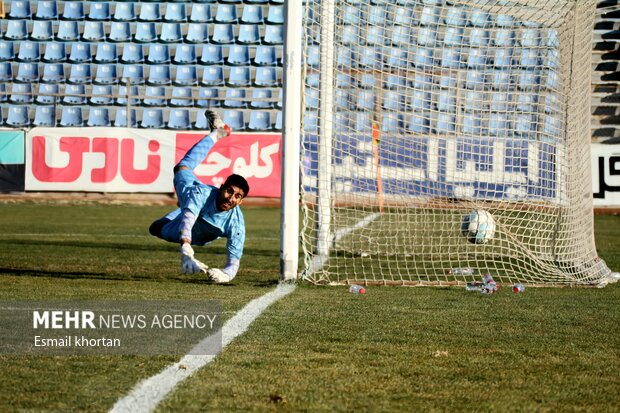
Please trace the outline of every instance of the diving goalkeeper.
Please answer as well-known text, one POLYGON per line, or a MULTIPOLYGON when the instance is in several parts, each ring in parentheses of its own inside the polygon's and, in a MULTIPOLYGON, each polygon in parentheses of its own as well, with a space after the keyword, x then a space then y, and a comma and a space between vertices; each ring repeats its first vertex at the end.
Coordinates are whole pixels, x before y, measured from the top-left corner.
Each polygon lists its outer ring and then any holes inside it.
POLYGON ((149 233, 170 242, 180 243, 181 272, 185 274, 206 273, 213 282, 220 283, 230 282, 236 275, 240 264, 245 238, 245 227, 243 215, 239 207, 249 192, 249 185, 243 176, 234 174, 229 176, 219 189, 213 186, 202 184, 192 171, 203 161, 217 140, 230 135, 231 129, 213 112, 209 110, 205 112, 211 132, 194 145, 174 168, 174 187, 177 195, 179 208, 151 224, 149 233), (227 263, 223 269, 211 268, 194 257, 192 245, 204 245, 222 237, 227 238, 227 263))

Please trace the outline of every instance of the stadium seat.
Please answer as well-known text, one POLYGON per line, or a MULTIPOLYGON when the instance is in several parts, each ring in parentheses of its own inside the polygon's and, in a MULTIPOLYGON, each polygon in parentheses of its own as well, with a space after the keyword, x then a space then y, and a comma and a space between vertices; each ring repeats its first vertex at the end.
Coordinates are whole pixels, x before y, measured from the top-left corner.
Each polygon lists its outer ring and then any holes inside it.
POLYGON ((303 130, 308 133, 316 133, 318 130, 318 112, 314 110, 306 110, 303 114, 303 130))
POLYGON ((202 3, 193 3, 191 11, 189 18, 189 23, 209 23, 213 22, 211 10, 211 5, 202 3))
POLYGON ((9 97, 9 102, 17 104, 29 104, 34 101, 33 97, 32 88, 31 84, 27 83, 23 84, 17 83, 13 83, 12 86, 11 94, 9 97))
POLYGON ((433 68, 435 64, 434 53, 434 49, 427 47, 423 47, 419 46, 414 54, 415 55, 414 66, 425 70, 433 68))
POLYGON ((138 22, 136 26, 136 30, 134 38, 134 41, 140 43, 153 43, 157 41, 156 26, 154 22, 138 22))
POLYGON ((393 47, 395 48, 389 48, 388 53, 389 53, 387 59, 386 64, 390 67, 396 69, 407 69, 409 65, 408 58, 408 51, 404 49, 393 47))
POLYGON ((80 64, 71 64, 70 67, 69 77, 67 81, 73 84, 88 84, 92 82, 92 76, 91 65, 88 63, 82 63, 80 64))
POLYGON ((495 29, 493 33, 493 45, 501 47, 512 47, 515 43, 515 32, 510 29, 495 29))
MULTIPOLYGON (((244 3, 251 4, 265 4, 265 5, 269 3, 269 0, 244 0, 244 3)), ((279 2, 275 1, 272 0, 272 3, 277 3, 279 2)))
POLYGON ((126 43, 123 46, 121 57, 119 61, 126 64, 138 64, 144 62, 144 57, 143 48, 141 44, 126 43))
POLYGON ((201 23, 189 23, 187 33, 184 38, 185 43, 203 43, 208 42, 208 28, 205 24, 201 23))
POLYGON ((489 135, 494 136, 501 136, 505 137, 511 135, 511 126, 507 114, 503 112, 491 112, 489 116, 489 135))
POLYGON ((130 109, 129 114, 126 108, 117 108, 115 115, 114 126, 119 127, 137 127, 136 114, 136 109, 130 109))
POLYGON ((246 4, 243 8, 242 14, 239 22, 243 24, 263 24, 263 10, 260 5, 250 4, 246 4))
POLYGON ((430 123, 430 112, 418 112, 414 111, 414 112, 408 114, 407 119, 406 125, 406 129, 411 132, 416 133, 427 134, 431 132, 430 123))
POLYGON ((235 5, 231 4, 224 4, 220 3, 217 7, 216 16, 215 14, 214 21, 216 23, 237 23, 237 9, 235 5))
POLYGON ((436 44, 437 36, 435 27, 427 27, 423 26, 418 28, 417 33, 415 37, 417 44, 424 46, 433 46, 436 44))
POLYGON ((144 69, 142 65, 137 65, 121 64, 122 69, 121 82, 124 83, 128 82, 133 85, 137 85, 144 84, 145 80, 144 73, 144 69))
POLYGON ((135 21, 137 16, 136 15, 135 3, 131 2, 116 2, 115 5, 116 5, 114 14, 112 20, 116 21, 129 22, 135 21))
POLYGON ((225 99, 223 103, 223 107, 227 108, 240 109, 247 108, 246 93, 245 89, 230 88, 226 90, 226 95, 225 99))
POLYGON ((31 19, 31 6, 29 0, 12 0, 10 4, 10 10, 5 18, 12 19, 31 19))
POLYGON ((475 9, 475 8, 471 10, 469 20, 471 25, 475 27, 487 27, 490 23, 490 17, 489 13, 484 11, 480 9, 475 9))
POLYGON ((389 20, 388 13, 388 9, 386 5, 380 4, 373 4, 371 3, 368 8, 367 16, 367 20, 370 25, 377 26, 385 26, 389 20))
POLYGON ((462 133, 470 135, 480 136, 483 132, 482 122, 479 114, 474 112, 464 112, 462 119, 463 124, 462 125, 462 133))
POLYGON ((523 112, 536 112, 537 108, 539 94, 536 92, 524 92, 526 91, 515 94, 516 98, 516 109, 523 112))
MULTIPOLYGON (((413 78, 412 87, 418 89, 430 89, 434 88, 433 78, 429 75, 425 73, 416 73, 413 78)), ((440 85, 443 87, 455 87, 456 83, 456 79, 453 75, 449 74, 447 75, 443 75, 440 79, 440 85), (442 81, 446 83, 441 84, 442 81), (451 80, 444 79, 446 78, 451 80)))
POLYGON ((542 64, 542 60, 539 55, 538 48, 522 48, 519 50, 518 57, 520 66, 527 69, 534 69, 538 67, 542 64))
POLYGON ((33 42, 28 41, 24 42, 20 42, 19 51, 16 60, 20 62, 36 62, 40 60, 40 47, 38 42, 33 42))
POLYGON ((264 89, 256 88, 253 89, 251 99, 249 105, 250 109, 270 109, 274 107, 272 100, 271 102, 272 96, 272 89, 264 89))
MULTIPOLYGON (((256 79, 260 78, 265 77, 267 81, 271 82, 275 82, 275 84, 268 83, 263 86, 270 87, 277 86, 280 80, 276 68, 267 67, 257 68, 256 79)), ((352 88, 355 82, 352 76, 348 73, 337 73, 336 78, 336 88, 341 88, 348 89, 352 88)))
POLYGON ((533 28, 526 28, 521 31, 520 38, 520 42, 521 46, 526 47, 539 47, 542 42, 542 35, 539 29, 533 28))
POLYGON ((213 34, 211 38, 211 42, 217 44, 231 44, 235 41, 233 29, 233 25, 225 23, 218 23, 214 25, 213 34))
POLYGON ((80 107, 63 106, 61 114, 61 119, 59 125, 65 127, 83 127, 83 119, 82 108, 80 107))
POLYGON ((4 36, 5 39, 14 41, 21 40, 26 40, 29 34, 26 20, 9 20, 7 24, 6 30, 4 36))
POLYGON ((110 3, 106 1, 101 2, 91 2, 90 6, 90 10, 87 16, 87 20, 100 21, 109 21, 111 17, 110 10, 110 3))
POLYGON ((433 100, 433 95, 427 90, 414 89, 408 92, 408 96, 406 98, 406 107, 418 112, 425 111, 430 111, 434 107, 433 100))
MULTIPOLYGON (((262 46, 257 46, 254 59, 252 60, 252 64, 256 66, 278 66, 277 59, 276 48, 273 46, 260 45, 262 46)), ((343 48, 339 50, 347 50, 343 48)))
POLYGON ((411 28, 408 26, 395 26, 392 33, 391 42, 394 46, 403 47, 409 47, 412 43, 411 28))
POLYGON ((168 106, 177 107, 183 106, 185 107, 190 106, 194 106, 192 96, 192 87, 174 87, 172 89, 171 98, 168 106))
POLYGON ((41 82, 48 83, 61 83, 65 81, 65 74, 64 67, 63 63, 45 63, 43 66, 43 73, 41 78, 41 82))
POLYGON ((60 21, 58 27, 56 35, 56 40, 61 41, 67 42, 78 41, 80 35, 79 30, 78 21, 68 20, 66 21, 60 21))
POLYGON ((92 89, 91 95, 88 100, 90 105, 98 106, 109 105, 113 105, 113 90, 111 85, 94 85, 92 89))
POLYGON ((192 66, 176 66, 173 82, 174 85, 185 86, 190 86, 197 85, 198 83, 197 71, 195 66, 191 65, 192 66))
POLYGON ((515 24, 515 18, 511 16, 504 14, 499 14, 495 16, 495 25, 501 27, 513 27, 515 24))
MULTIPOLYGON (((370 26, 367 30, 365 36, 365 41, 368 46, 380 46, 386 44, 386 40, 390 40, 386 36, 385 32, 385 28, 381 26, 370 26)), ((280 26, 266 26, 269 27, 282 27, 280 26)))
POLYGON ((490 101, 490 110, 495 111, 500 111, 505 112, 514 110, 513 99, 514 94, 512 92, 502 91, 497 91, 492 94, 490 101))
POLYGON ((381 132, 387 134, 398 134, 403 132, 404 128, 404 120, 403 115, 391 112, 384 112, 382 115, 381 128, 381 132))
POLYGON ((271 119, 270 112, 266 111, 256 110, 251 111, 247 128, 249 131, 260 132, 268 131, 272 130, 271 119))
POLYGON ((251 81, 250 78, 250 68, 245 66, 233 66, 230 70, 228 79, 226 85, 234 87, 245 87, 250 86, 251 81))
POLYGON ((35 103, 39 105, 52 105, 60 101, 59 92, 59 88, 58 84, 50 84, 40 83, 39 85, 38 92, 35 99, 35 103))
POLYGON ((221 102, 219 99, 219 89, 213 88, 201 87, 198 92, 198 98, 196 102, 196 106, 203 108, 213 108, 221 106, 221 102))
POLYGON ((104 43, 99 43, 97 46, 95 56, 93 60, 96 64, 105 63, 114 63, 118 62, 117 49, 114 44, 104 43))
POLYGON ((84 30, 82 34, 81 39, 86 42, 100 42, 105 40, 105 36, 104 25, 103 21, 86 21, 84 25, 84 30))
POLYGON ((518 76, 518 88, 522 90, 531 90, 540 85, 541 81, 541 77, 540 72, 531 70, 520 70, 518 76))
POLYGON ((463 40, 464 32, 463 28, 459 27, 447 27, 444 37, 444 45, 451 46, 455 46, 459 47, 463 45, 463 40))
POLYGON ((306 107, 310 109, 314 109, 318 110, 319 108, 319 90, 317 89, 306 88, 305 91, 305 99, 304 99, 306 107))
POLYGON ((358 133, 368 134, 372 129, 372 121, 370 113, 364 112, 359 112, 355 114, 354 121, 352 128, 358 133))
POLYGON ((63 105, 85 105, 87 102, 85 85, 81 84, 67 84, 65 88, 62 100, 63 105))
POLYGON ((340 41, 343 45, 347 46, 356 45, 360 43, 359 34, 360 30, 358 26, 345 25, 342 29, 340 36, 340 41))
POLYGON ((162 86, 147 86, 145 90, 145 94, 143 102, 145 106, 166 106, 166 88, 162 86))
POLYGON ((318 45, 312 45, 307 48, 306 53, 306 65, 312 68, 318 68, 320 63, 320 50, 318 45))
POLYGON ((352 101, 350 99, 350 95, 347 89, 336 89, 335 98, 334 102, 337 111, 349 111, 354 109, 352 101))
POLYGON ((519 113, 515 116, 514 125, 514 133, 519 136, 527 138, 532 137, 536 129, 536 120, 534 116, 530 114, 525 113, 519 113))
POLYGON ((160 4, 158 3, 151 3, 141 2, 140 12, 138 17, 138 21, 145 22, 156 22, 161 21, 160 4))
POLYGON ((227 65, 238 66, 248 65, 250 62, 250 55, 248 46, 242 45, 231 45, 229 48, 228 56, 225 61, 227 65))
POLYGON ((13 80, 17 82, 27 83, 38 82, 39 78, 39 71, 37 63, 22 62, 18 64, 17 74, 13 80))
POLYGON ((175 52, 174 56, 172 59, 173 64, 181 65, 196 64, 197 60, 195 46, 193 45, 182 44, 177 46, 175 52))
POLYGON ((13 42, 0 42, 0 62, 2 62, 11 61, 15 59, 16 55, 15 51, 14 44, 13 42))
POLYGON ((281 131, 283 128, 283 120, 282 111, 278 111, 276 115, 276 120, 273 129, 276 131, 281 131))
POLYGON ((254 24, 244 24, 238 26, 239 33, 236 42, 239 44, 243 45, 260 44, 260 35, 259 26, 254 24))
POLYGON ((451 133, 455 132, 456 128, 456 119, 455 115, 451 113, 439 112, 435 123, 435 129, 436 133, 440 134, 451 133))
POLYGON ((479 28, 475 27, 470 30, 469 39, 469 45, 473 47, 487 47, 490 42, 490 36, 489 31, 485 28, 479 28))
POLYGON ((376 96, 374 90, 371 89, 367 90, 360 90, 357 95, 356 104, 356 109, 364 111, 371 111, 375 110, 376 96))
POLYGON ((165 64, 170 63, 170 53, 168 45, 156 44, 150 44, 148 51, 148 55, 146 59, 146 63, 151 64, 165 64))
MULTIPOLYGON (((320 77, 318 73, 314 72, 312 72, 307 74, 305 81, 306 85, 313 88, 318 88, 319 86, 319 81, 320 77)), ((363 81, 368 75, 369 74, 362 74, 360 83, 364 88, 364 84, 365 85, 363 81)), ((375 77, 371 73, 370 78, 371 76, 374 82, 375 77)))
POLYGON ((492 88, 495 90, 507 90, 512 89, 514 85, 512 73, 510 71, 502 70, 496 70, 498 69, 492 71, 492 88))
POLYGON ((446 15, 444 21, 448 26, 464 26, 467 24, 466 15, 466 9, 461 7, 451 7, 446 11, 446 15))
POLYGON ((84 1, 71 1, 69 2, 64 2, 64 9, 62 15, 59 17, 63 20, 73 20, 80 21, 85 19, 84 6, 84 1))
POLYGON ((201 85, 208 86, 222 86, 225 84, 224 77, 224 72, 222 66, 211 66, 204 69, 203 75, 201 81, 201 85))
POLYGON ((420 17, 420 25, 425 26, 433 26, 438 24, 440 16, 441 9, 437 7, 431 6, 424 6, 421 12, 420 17))
MULTIPOLYGON (((182 42, 183 38, 181 30, 181 24, 174 22, 164 22, 162 25, 161 32, 159 37, 159 41, 163 43, 175 43, 182 42)), ((173 2, 168 4, 174 4, 173 2)))
POLYGON ((13 74, 11 62, 0 62, 0 81, 3 82, 9 82, 13 80, 13 74))
MULTIPOLYGON (((357 6, 345 3, 342 8, 337 10, 341 13, 340 17, 345 25, 355 25, 359 26, 360 23, 361 9, 357 6)), ((265 22, 269 24, 283 24, 283 11, 281 6, 270 6, 267 17, 265 18, 265 22)))
POLYGON ((443 48, 441 51, 440 63, 442 67, 454 69, 461 67, 461 59, 462 57, 460 48, 443 48))
POLYGON ((70 53, 67 62, 72 63, 78 63, 91 62, 92 56, 90 44, 86 43, 79 42, 71 43, 70 53))
POLYGON ((199 63, 205 65, 218 65, 224 63, 223 53, 222 50, 222 46, 209 44, 205 44, 202 49, 201 58, 200 56, 199 63))
POLYGON ((471 89, 481 89, 485 88, 486 84, 486 74, 484 70, 471 69, 467 71, 465 83, 466 88, 471 89))
POLYGON ((472 68, 484 68, 487 63, 487 50, 480 48, 470 48, 468 52, 467 63, 467 67, 472 68))
MULTIPOLYGON (((49 42, 45 44, 45 51, 43 56, 42 61, 48 63, 60 63, 66 61, 66 52, 65 45, 66 44, 62 43, 49 42)), ((1 49, 1 44, 0 45, 0 51, 1 49)))
POLYGON ((150 66, 149 77, 148 75, 147 84, 156 86, 161 85, 171 85, 171 72, 169 64, 161 64, 157 65, 150 66))
POLYGON ((35 113, 33 122, 33 126, 46 127, 51 127, 55 126, 55 111, 54 106, 37 106, 35 109, 35 113))
POLYGON ((165 127, 163 119, 163 110, 155 108, 145 108, 142 113, 142 119, 138 126, 141 128, 151 128, 160 129, 165 127))
POLYGON ((232 130, 237 131, 244 131, 246 128, 245 119, 245 115, 244 111, 240 110, 225 110, 223 117, 223 121, 230 126, 232 130))
POLYGON ((191 125, 189 113, 189 109, 171 109, 169 112, 169 116, 167 124, 167 128, 175 130, 187 130, 191 129, 191 125))
POLYGON ((96 69, 95 78, 93 79, 93 83, 103 85, 110 85, 118 83, 118 72, 116 64, 97 64, 96 69))
POLYGON ((493 63, 496 68, 507 68, 513 65, 513 48, 494 48, 493 53, 494 51, 493 63))
POLYGON ((209 125, 206 118, 203 110, 199 110, 194 113, 196 113, 195 117, 195 121, 193 125, 194 129, 201 130, 210 130, 209 125))
POLYGON ((43 42, 52 40, 54 36, 53 26, 53 22, 50 20, 34 20, 31 33, 29 37, 32 40, 39 41, 43 42))
POLYGON ((440 89, 437 96, 437 109, 440 111, 455 114, 456 112, 456 94, 454 90, 448 89, 440 89))
POLYGON ((392 15, 393 17, 393 21, 395 25, 411 25, 411 23, 414 18, 413 8, 409 5, 398 5, 394 7, 392 15))
POLYGON ((400 93, 402 92, 398 91, 387 90, 383 92, 383 103, 382 108, 388 111, 396 111, 400 112, 405 110, 405 97, 400 93))
POLYGON ((111 123, 108 108, 103 108, 91 107, 89 110, 86 126, 91 127, 107 127, 111 126, 111 123))
POLYGON ((10 105, 8 108, 7 117, 5 121, 5 125, 9 127, 16 127, 21 128, 30 126, 30 121, 28 111, 28 106, 16 106, 10 105))
POLYGON ((263 87, 276 87, 280 86, 280 80, 277 69, 274 67, 264 66, 266 67, 257 67, 253 84, 254 86, 263 87))
POLYGON ((120 21, 116 21, 111 23, 110 30, 108 37, 108 41, 118 43, 128 42, 131 41, 131 27, 129 22, 120 21))
POLYGON ((282 45, 284 41, 283 25, 266 25, 264 28, 264 35, 262 40, 263 44, 270 45, 282 45))

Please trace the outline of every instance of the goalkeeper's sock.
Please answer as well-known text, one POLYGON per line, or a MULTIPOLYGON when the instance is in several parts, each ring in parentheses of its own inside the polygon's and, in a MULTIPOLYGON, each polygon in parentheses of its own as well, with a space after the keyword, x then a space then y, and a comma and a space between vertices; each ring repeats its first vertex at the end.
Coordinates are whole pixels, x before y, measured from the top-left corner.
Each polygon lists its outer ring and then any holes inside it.
POLYGON ((206 157, 208 153, 218 139, 218 134, 217 130, 214 130, 194 145, 185 155, 177 165, 178 166, 185 166, 192 170, 196 168, 206 157))

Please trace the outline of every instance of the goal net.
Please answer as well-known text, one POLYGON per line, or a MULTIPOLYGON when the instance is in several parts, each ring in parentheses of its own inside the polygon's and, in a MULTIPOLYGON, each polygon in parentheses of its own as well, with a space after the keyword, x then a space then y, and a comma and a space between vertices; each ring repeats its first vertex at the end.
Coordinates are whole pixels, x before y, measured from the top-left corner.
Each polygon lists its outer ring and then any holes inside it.
POLYGON ((478 280, 480 274, 491 273, 497 281, 536 284, 601 284, 611 272, 597 256, 594 242, 590 161, 590 111, 591 43, 596 0, 306 0, 304 23, 304 99, 301 168, 302 173, 304 278, 319 283, 450 284, 478 280), (462 219, 473 210, 486 210, 496 220, 495 236, 485 244, 471 244, 461 232, 462 219))

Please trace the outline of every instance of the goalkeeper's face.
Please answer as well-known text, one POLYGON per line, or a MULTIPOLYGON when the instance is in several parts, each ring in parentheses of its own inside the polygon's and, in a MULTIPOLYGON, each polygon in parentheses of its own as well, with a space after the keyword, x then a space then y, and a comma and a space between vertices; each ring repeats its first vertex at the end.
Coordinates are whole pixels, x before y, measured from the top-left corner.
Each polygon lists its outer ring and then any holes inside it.
POLYGON ((219 211, 227 211, 241 204, 245 196, 243 190, 236 186, 232 185, 228 185, 220 187, 220 191, 216 201, 216 206, 219 211))

